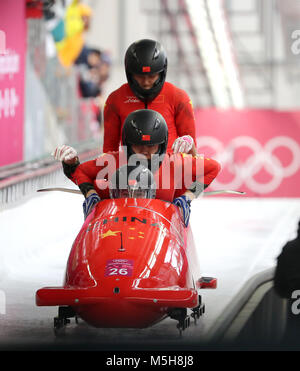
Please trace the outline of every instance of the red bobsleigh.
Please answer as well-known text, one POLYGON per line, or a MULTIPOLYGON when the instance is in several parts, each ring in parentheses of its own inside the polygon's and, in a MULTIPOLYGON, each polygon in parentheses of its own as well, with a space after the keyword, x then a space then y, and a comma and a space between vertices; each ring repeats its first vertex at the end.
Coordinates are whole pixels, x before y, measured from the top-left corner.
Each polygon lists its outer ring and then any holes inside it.
POLYGON ((178 321, 177 327, 181 331, 188 327, 191 315, 195 320, 205 312, 198 289, 216 287, 216 279, 197 276, 195 248, 190 227, 185 228, 177 207, 171 203, 156 199, 128 198, 106 199, 98 203, 83 225, 73 244, 67 264, 63 287, 48 287, 37 290, 35 303, 39 306, 59 306, 58 317, 54 317, 54 327, 56 334, 65 327, 71 317, 79 317, 94 327, 116 327, 146 328, 169 316, 178 321))

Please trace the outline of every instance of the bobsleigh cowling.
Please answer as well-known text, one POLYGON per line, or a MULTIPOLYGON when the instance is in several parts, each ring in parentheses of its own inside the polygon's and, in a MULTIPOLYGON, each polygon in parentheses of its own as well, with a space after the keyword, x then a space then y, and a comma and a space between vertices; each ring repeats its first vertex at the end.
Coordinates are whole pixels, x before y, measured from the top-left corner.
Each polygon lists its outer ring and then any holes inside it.
POLYGON ((198 291, 202 287, 215 287, 215 281, 195 276, 195 248, 190 227, 185 228, 177 207, 171 203, 156 199, 122 198, 120 199, 107 199, 99 202, 84 223, 72 246, 67 263, 63 287, 47 287, 39 289, 36 293, 36 305, 41 306, 59 306, 59 315, 54 320, 54 326, 56 331, 64 327, 70 317, 79 317, 94 327, 117 327, 144 328, 152 325, 168 316, 177 320, 179 331, 184 330, 189 324, 188 308, 192 309, 192 316, 196 319, 205 311, 198 291))

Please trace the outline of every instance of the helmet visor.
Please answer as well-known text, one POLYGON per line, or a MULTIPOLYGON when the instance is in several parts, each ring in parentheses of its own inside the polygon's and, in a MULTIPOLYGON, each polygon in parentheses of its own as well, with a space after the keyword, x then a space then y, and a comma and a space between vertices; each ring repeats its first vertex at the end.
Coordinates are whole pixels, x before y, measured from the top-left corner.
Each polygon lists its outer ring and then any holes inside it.
POLYGON ((146 199, 151 198, 151 199, 155 198, 155 189, 142 189, 140 188, 136 189, 129 187, 126 189, 111 189, 110 192, 110 197, 113 198, 135 198, 146 199))

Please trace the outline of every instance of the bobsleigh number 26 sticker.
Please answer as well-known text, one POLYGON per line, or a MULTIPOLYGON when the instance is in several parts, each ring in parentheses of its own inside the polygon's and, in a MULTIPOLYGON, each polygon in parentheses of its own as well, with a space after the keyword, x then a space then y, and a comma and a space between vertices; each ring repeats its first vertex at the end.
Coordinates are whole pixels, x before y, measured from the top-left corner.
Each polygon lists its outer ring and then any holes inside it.
POLYGON ((133 260, 121 259, 112 259, 114 260, 109 260, 106 262, 105 273, 105 277, 110 276, 125 276, 130 277, 132 276, 133 268, 133 260))

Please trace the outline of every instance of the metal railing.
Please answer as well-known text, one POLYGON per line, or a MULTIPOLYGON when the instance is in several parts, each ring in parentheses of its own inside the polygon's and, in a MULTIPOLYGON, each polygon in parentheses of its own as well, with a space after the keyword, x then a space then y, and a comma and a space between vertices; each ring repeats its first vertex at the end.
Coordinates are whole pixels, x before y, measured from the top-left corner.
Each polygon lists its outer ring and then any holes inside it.
MULTIPOLYGON (((70 182, 63 174, 61 163, 56 162, 48 156, 42 159, 10 165, 9 166, 1 167, 0 176, 0 210, 16 205, 19 202, 21 202, 30 197, 40 188, 45 188, 54 186, 58 184, 65 184, 70 186, 70 182)), ((99 149, 94 145, 94 149, 91 149, 91 143, 89 142, 84 145, 86 146, 81 145, 78 149, 80 161, 85 161, 96 157, 100 153, 99 149)))
MULTIPOLYGON (((31 79, 26 80, 31 95, 38 94, 46 96, 47 101, 42 101, 45 107, 40 107, 43 111, 47 112, 49 103, 54 114, 55 124, 51 123, 42 123, 48 126, 46 132, 50 133, 49 137, 56 137, 58 131, 62 134, 57 138, 58 144, 60 139, 71 145, 90 140, 99 140, 99 124, 97 121, 95 113, 95 104, 97 104, 94 98, 81 98, 79 88, 79 73, 75 65, 67 69, 61 65, 56 56, 46 56, 45 47, 47 43, 47 32, 45 28, 45 21, 42 19, 28 19, 27 49, 28 61, 32 66, 33 72, 40 83, 41 92, 30 89, 31 79)), ((31 125, 35 131, 36 122, 25 123, 31 125)), ((32 109, 30 105, 26 105, 26 110, 32 109)), ((39 138, 42 143, 45 138, 39 138)), ((35 117, 33 114, 28 116, 35 117)), ((100 113, 102 109, 100 106, 100 113)))

